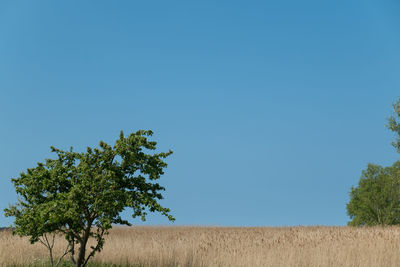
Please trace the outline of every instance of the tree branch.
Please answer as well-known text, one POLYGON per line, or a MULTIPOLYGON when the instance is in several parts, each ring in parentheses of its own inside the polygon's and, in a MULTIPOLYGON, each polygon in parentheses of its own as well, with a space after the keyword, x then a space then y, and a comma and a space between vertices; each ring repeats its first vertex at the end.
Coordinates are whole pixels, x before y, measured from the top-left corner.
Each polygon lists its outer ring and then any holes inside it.
MULTIPOLYGON (((96 247, 92 247, 91 246, 92 250, 86 259, 83 265, 84 266, 86 266, 87 263, 91 257, 93 257, 96 252, 96 251, 100 251, 103 245, 103 236, 105 232, 105 229, 103 228, 101 228, 100 235, 98 232, 96 238, 97 239, 97 243, 96 247)), ((97 230, 98 231, 99 227, 97 230)))
MULTIPOLYGON (((69 241, 68 244, 66 248, 66 249, 63 254, 58 260, 55 266, 57 267, 60 263, 63 258, 70 252, 70 247, 71 245, 69 241)), ((74 263, 75 265, 75 262, 74 263)))

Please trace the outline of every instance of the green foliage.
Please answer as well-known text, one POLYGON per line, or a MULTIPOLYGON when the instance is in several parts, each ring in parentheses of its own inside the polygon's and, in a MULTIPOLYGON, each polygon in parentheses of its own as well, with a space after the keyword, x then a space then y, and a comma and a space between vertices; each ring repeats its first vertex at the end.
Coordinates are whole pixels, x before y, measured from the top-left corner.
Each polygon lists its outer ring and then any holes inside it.
POLYGON ((396 149, 399 154, 400 152, 400 99, 399 99, 392 105, 393 109, 393 113, 389 118, 387 127, 397 135, 394 143, 393 141, 392 144, 396 149))
POLYGON ((367 169, 363 171, 357 187, 352 187, 350 194, 350 201, 347 205, 347 212, 351 219, 348 225, 357 226, 389 225, 400 224, 400 161, 393 163, 393 166, 384 168, 380 166, 372 164, 368 165, 367 169))
MULTIPOLYGON (((373 164, 369 164, 366 170, 363 171, 357 187, 352 187, 350 194, 350 201, 347 205, 347 212, 351 219, 348 224, 353 226, 374 225, 389 225, 400 224, 400 162, 398 161, 391 166, 386 168, 373 164)), ((400 154, 400 98, 393 105, 393 114, 389 117, 387 127, 397 135, 395 140, 392 144, 400 154)))
POLYGON ((90 258, 97 252, 101 251, 104 243, 104 237, 113 224, 130 225, 128 221, 122 219, 120 213, 126 208, 132 208, 132 218, 140 217, 144 221, 148 211, 161 213, 173 221, 173 217, 169 214, 170 210, 161 206, 158 201, 164 198, 160 192, 165 189, 154 181, 164 174, 163 169, 168 165, 162 160, 173 153, 171 152, 150 154, 145 153, 156 149, 156 142, 147 140, 147 137, 152 135, 151 131, 140 130, 125 137, 122 131, 118 140, 111 146, 101 141, 98 148, 93 148, 88 147, 85 153, 77 153, 72 150, 66 151, 51 147, 52 151, 57 154, 58 159, 46 159, 44 163, 38 163, 36 167, 21 173, 20 177, 12 179, 17 193, 20 197, 17 204, 5 209, 5 216, 15 216, 15 233, 22 236, 29 236, 32 243, 40 241, 47 246, 44 237, 49 233, 63 233, 68 243, 67 252, 71 254, 71 260, 78 266, 85 266, 90 258), (89 238, 93 238, 97 241, 86 258, 86 245, 89 238), (78 256, 75 255, 75 244, 79 244, 78 256))

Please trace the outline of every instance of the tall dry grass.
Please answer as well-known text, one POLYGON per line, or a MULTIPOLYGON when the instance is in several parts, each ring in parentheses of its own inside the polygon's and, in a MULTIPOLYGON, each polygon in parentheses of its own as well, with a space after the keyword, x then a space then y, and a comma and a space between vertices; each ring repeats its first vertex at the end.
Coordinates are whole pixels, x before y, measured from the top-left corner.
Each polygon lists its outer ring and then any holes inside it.
MULTIPOLYGON (((381 267, 400 266, 400 227, 380 227, 362 228, 340 227, 283 227, 279 228, 269 227, 250 228, 238 227, 139 227, 124 228, 113 228, 107 239, 103 251, 95 257, 94 261, 101 263, 114 263, 119 264, 134 263, 146 266, 281 266, 377 266, 381 267)), ((21 238, 11 235, 10 231, 2 231, 0 235, 0 266, 6 266, 12 264, 22 265, 37 262, 47 257, 47 250, 40 244, 30 245, 26 238, 21 238)), ((65 242, 61 237, 56 242, 56 252, 61 253, 65 242)))

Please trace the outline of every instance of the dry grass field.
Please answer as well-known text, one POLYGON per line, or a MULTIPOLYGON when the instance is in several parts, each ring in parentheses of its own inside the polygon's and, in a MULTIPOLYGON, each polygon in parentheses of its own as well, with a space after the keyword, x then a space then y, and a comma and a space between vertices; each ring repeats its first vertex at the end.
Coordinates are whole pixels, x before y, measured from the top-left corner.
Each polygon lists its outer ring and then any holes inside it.
MULTIPOLYGON (((144 266, 280 266, 370 266, 388 267, 393 266, 400 266, 400 227, 380 227, 362 228, 340 227, 261 227, 257 228, 231 227, 142 227, 116 228, 112 230, 106 241, 104 250, 93 259, 97 263, 137 264, 144 266)), ((47 258, 47 250, 40 244, 31 245, 26 238, 21 238, 11 235, 10 231, 1 231, 0 236, 0 266, 15 265, 24 265, 41 262, 47 258)), ((61 252, 65 244, 63 239, 59 238, 56 243, 56 251, 61 252)))

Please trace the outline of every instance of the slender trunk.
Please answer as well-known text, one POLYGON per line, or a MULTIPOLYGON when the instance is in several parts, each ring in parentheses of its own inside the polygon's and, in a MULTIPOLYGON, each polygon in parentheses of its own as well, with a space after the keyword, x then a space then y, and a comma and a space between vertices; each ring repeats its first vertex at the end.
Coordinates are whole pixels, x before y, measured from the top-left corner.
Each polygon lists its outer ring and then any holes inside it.
POLYGON ((54 262, 53 257, 52 248, 49 248, 49 252, 50 256, 49 254, 50 258, 50 262, 51 266, 54 266, 54 262))
POLYGON ((76 262, 76 267, 82 267, 82 266, 84 262, 86 246, 86 242, 84 242, 80 244, 80 250, 79 248, 78 258, 76 262))
POLYGON ((90 227, 88 227, 85 231, 84 235, 82 239, 82 242, 80 242, 80 246, 78 256, 78 258, 76 262, 76 267, 81 267, 84 265, 85 259, 86 247, 90 232, 90 227))
POLYGON ((75 239, 76 238, 72 237, 70 242, 71 246, 70 253, 71 251, 71 261, 74 262, 72 263, 76 265, 75 254, 75 239))
POLYGON ((53 254, 53 250, 54 244, 55 234, 53 233, 52 237, 52 241, 51 244, 48 238, 46 232, 43 236, 44 238, 42 241, 39 237, 39 241, 45 246, 46 246, 49 252, 49 258, 51 266, 54 266, 53 254))

